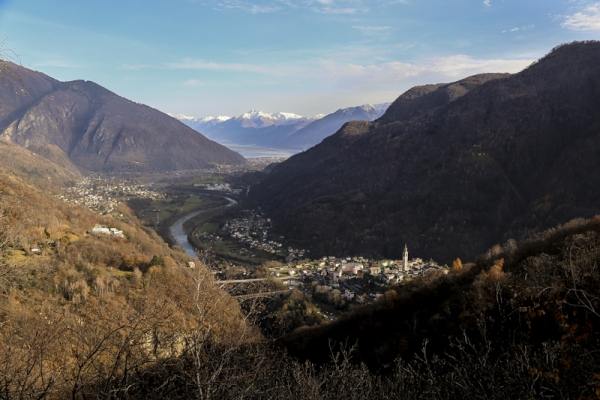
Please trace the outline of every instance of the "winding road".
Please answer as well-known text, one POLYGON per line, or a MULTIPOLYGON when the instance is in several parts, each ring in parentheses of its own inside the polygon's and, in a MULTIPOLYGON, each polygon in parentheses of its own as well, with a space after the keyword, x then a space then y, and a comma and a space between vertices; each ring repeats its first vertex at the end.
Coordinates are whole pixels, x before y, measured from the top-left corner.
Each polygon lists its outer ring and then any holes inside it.
POLYGON ((183 228, 184 223, 198 215, 208 211, 212 211, 232 206, 232 205, 237 204, 237 201, 233 199, 226 196, 219 195, 216 197, 222 197, 230 202, 226 205, 206 210, 196 211, 189 214, 179 220, 171 226, 170 231, 172 236, 180 247, 191 257, 194 258, 196 257, 195 251, 192 245, 189 243, 187 235, 183 228))

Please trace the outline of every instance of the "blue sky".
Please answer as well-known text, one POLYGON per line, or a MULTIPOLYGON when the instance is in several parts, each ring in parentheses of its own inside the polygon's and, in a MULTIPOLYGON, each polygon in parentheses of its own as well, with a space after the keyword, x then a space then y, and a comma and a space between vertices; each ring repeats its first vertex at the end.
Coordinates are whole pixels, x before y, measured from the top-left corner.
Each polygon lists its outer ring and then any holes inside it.
POLYGON ((390 101, 414 85, 450 81, 481 72, 517 72, 561 43, 577 40, 600 39, 600 1, 577 0, 186 0, 0 0, 0 38, 18 54, 23 65, 62 80, 86 79, 94 81, 127 98, 169 112, 197 116, 220 115, 238 115, 251 109, 273 112, 294 112, 305 116, 331 112, 343 107, 390 101))

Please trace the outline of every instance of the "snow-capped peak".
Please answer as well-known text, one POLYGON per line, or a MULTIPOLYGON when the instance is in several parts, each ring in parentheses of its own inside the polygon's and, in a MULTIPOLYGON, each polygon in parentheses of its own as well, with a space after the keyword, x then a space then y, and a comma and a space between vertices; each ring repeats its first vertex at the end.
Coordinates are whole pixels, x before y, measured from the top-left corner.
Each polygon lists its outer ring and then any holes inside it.
POLYGON ((180 113, 178 114, 166 113, 169 115, 181 121, 191 124, 204 124, 209 123, 212 125, 218 124, 232 119, 238 121, 248 127, 251 125, 257 127, 264 127, 274 125, 278 126, 283 125, 287 125, 305 121, 314 121, 325 117, 325 114, 319 114, 312 117, 306 117, 293 113, 284 112, 270 113, 254 110, 249 111, 236 117, 222 116, 212 117, 214 116, 198 117, 188 116, 180 113))
POLYGON ((183 120, 188 121, 193 121, 197 119, 196 117, 188 116, 185 115, 180 113, 178 114, 167 113, 166 114, 172 117, 181 121, 183 120))
POLYGON ((228 116, 220 116, 214 117, 210 116, 206 117, 199 117, 187 116, 183 114, 179 113, 180 114, 176 114, 166 113, 170 116, 181 121, 187 121, 193 123, 204 123, 208 122, 213 121, 217 123, 226 121, 232 118, 228 116))
POLYGON ((196 118, 196 121, 200 123, 204 123, 212 121, 219 122, 224 122, 232 118, 233 117, 225 116, 219 116, 215 117, 209 116, 208 117, 200 118, 196 118))
POLYGON ((305 117, 292 113, 281 112, 275 113, 267 113, 260 111, 255 110, 251 110, 239 116, 235 119, 256 120, 258 119, 265 120, 263 119, 270 120, 276 123, 279 122, 284 122, 295 121, 306 118, 305 117))
POLYGON ((360 106, 354 107, 345 108, 340 110, 343 114, 351 115, 355 112, 361 110, 369 115, 373 118, 377 118, 384 114, 387 109, 391 104, 391 101, 386 103, 376 104, 364 104, 360 106))
POLYGON ((376 112, 382 115, 383 115, 392 103, 393 102, 387 102, 385 103, 377 104, 373 105, 374 108, 376 112))

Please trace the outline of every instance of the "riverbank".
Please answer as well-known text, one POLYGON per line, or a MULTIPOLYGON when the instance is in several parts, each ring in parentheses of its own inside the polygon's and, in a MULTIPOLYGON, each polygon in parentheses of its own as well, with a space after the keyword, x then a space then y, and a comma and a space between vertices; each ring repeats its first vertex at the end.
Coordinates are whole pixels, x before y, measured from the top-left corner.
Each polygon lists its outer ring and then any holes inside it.
POLYGON ((195 249, 189 242, 187 233, 185 232, 184 225, 187 221, 203 213, 214 211, 225 208, 230 207, 238 203, 237 201, 229 197, 228 196, 216 196, 227 200, 229 203, 223 206, 218 207, 205 210, 196 211, 189 214, 175 222, 170 228, 171 235, 175 241, 190 257, 195 258, 195 249))

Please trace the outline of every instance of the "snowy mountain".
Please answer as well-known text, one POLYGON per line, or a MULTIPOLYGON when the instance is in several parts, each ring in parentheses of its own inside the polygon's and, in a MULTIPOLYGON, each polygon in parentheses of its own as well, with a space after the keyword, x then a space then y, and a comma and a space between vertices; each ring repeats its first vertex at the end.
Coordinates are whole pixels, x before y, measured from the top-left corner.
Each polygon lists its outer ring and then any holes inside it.
POLYGON ((278 112, 280 113, 268 113, 252 110, 232 119, 236 120, 243 128, 265 128, 271 126, 286 126, 300 124, 308 121, 311 122, 320 117, 305 117, 292 113, 278 112))
POLYGON ((206 125, 209 126, 213 126, 231 119, 231 117, 225 116, 220 116, 214 117, 210 116, 206 117, 199 117, 187 116, 183 114, 176 114, 166 113, 170 116, 180 121, 194 129, 198 131, 206 125))
POLYGON ((391 102, 373 105, 369 104, 341 109, 314 122, 299 130, 290 136, 286 142, 286 148, 300 150, 304 150, 317 144, 327 137, 335 133, 347 122, 354 120, 359 120, 372 121, 381 117, 385 113, 391 102))
POLYGON ((380 117, 391 103, 384 103, 375 105, 366 104, 361 106, 342 109, 328 115, 321 114, 311 117, 306 117, 292 113, 281 112, 273 113, 251 110, 241 115, 234 117, 224 116, 194 117, 181 114, 168 114, 194 129, 211 139, 227 146, 250 146, 281 149, 292 149, 296 151, 310 147, 318 143, 324 138, 334 133, 346 122, 353 120, 366 120, 371 121, 380 117))

